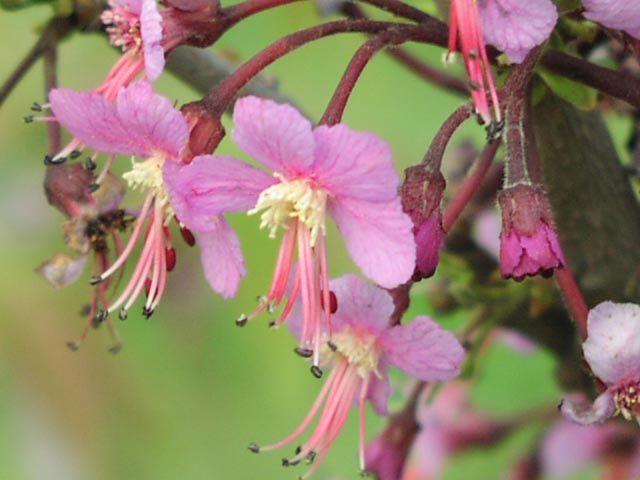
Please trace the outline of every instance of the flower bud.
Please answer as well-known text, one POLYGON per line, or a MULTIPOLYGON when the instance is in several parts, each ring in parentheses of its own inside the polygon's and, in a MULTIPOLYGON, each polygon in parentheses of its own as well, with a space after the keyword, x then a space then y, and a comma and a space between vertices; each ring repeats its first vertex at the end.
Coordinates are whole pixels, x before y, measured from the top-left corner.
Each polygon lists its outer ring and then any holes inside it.
POLYGON ((205 107, 199 102, 193 102, 182 106, 181 111, 189 126, 189 140, 182 152, 182 161, 189 164, 195 156, 210 154, 214 151, 225 134, 225 130, 219 118, 209 113, 205 107))
POLYGON ((432 276, 439 262, 439 253, 445 242, 445 233, 442 226, 442 215, 440 207, 446 185, 446 181, 440 171, 433 171, 422 165, 417 165, 406 169, 405 174, 405 180, 401 189, 403 211, 410 216, 414 225, 413 231, 417 245, 416 268, 413 277, 415 281, 432 276))
POLYGON ((527 275, 531 276, 539 274, 550 275, 553 269, 564 266, 566 262, 554 226, 545 192, 539 187, 522 183, 504 190, 499 195, 499 202, 502 212, 502 231, 500 237, 500 257, 501 273, 504 278, 511 277, 519 281, 527 275))

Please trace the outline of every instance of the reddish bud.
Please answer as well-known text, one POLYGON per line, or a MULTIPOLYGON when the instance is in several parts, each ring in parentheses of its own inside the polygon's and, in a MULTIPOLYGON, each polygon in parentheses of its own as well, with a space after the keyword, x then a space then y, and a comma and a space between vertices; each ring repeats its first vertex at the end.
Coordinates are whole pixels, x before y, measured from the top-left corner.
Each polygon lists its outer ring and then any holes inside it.
POLYGON ((189 140, 182 152, 182 161, 189 164, 193 158, 200 155, 210 154, 214 151, 225 134, 225 130, 219 118, 211 114, 201 102, 193 102, 182 106, 181 111, 189 126, 190 132, 189 140))
POLYGON ((183 239, 187 245, 191 246, 192 247, 196 244, 196 240, 194 234, 188 228, 184 227, 180 227, 180 232, 183 239))
POLYGON ((553 269, 563 266, 566 262, 556 233, 546 195, 542 188, 527 184, 519 184, 502 191, 499 195, 499 202, 502 212, 502 231, 500 237, 500 257, 501 273, 504 278, 512 277, 517 280, 521 280, 526 276, 531 276, 539 274, 551 274, 553 269))
POLYGON ((165 254, 166 268, 167 272, 171 272, 175 268, 177 256, 176 254, 176 250, 173 248, 165 248, 165 254))
POLYGON ((85 213, 88 209, 95 208, 96 203, 90 191, 90 185, 94 183, 95 179, 92 173, 88 171, 80 164, 53 164, 47 166, 44 184, 45 193, 49 203, 69 218, 79 217, 85 213))
POLYGON ((445 234, 442 226, 441 205, 446 183, 444 178, 440 171, 433 171, 423 165, 416 165, 405 170, 405 180, 401 189, 401 193, 403 209, 411 218, 414 225, 413 232, 415 236, 417 247, 416 269, 413 277, 415 281, 432 276, 439 262, 439 251, 444 246, 445 234))

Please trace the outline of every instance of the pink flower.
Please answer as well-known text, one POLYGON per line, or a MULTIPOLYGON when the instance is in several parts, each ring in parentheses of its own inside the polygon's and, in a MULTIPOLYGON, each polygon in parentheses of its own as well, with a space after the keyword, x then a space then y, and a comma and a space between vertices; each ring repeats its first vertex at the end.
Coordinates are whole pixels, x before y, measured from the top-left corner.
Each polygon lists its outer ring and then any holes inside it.
POLYGON ((499 50, 505 53, 512 63, 521 63, 531 49, 543 43, 550 35, 558 19, 557 9, 551 0, 524 1, 520 0, 479 0, 478 4, 484 38, 487 44, 493 45, 499 50))
POLYGON ((615 414, 620 413, 628 420, 634 418, 638 419, 638 412, 640 397, 640 306, 629 303, 617 303, 606 301, 590 310, 587 322, 588 338, 583 344, 584 357, 593 372, 607 387, 605 391, 599 395, 591 405, 579 400, 565 399, 560 407, 564 416, 580 424, 590 424, 603 422, 615 414))
MULTIPOLYGON (((239 326, 266 310, 271 312, 282 303, 289 289, 288 300, 277 324, 284 321, 299 296, 302 300, 304 324, 299 352, 305 356, 314 356, 314 367, 318 368, 322 334, 325 325, 330 332, 331 298, 326 238, 326 216, 333 217, 345 239, 349 253, 364 273, 385 288, 394 287, 411 277, 415 262, 415 245, 411 231, 411 220, 402 212, 398 192, 399 179, 394 169, 388 145, 370 133, 354 132, 345 125, 313 127, 294 107, 255 97, 246 97, 237 102, 234 113, 235 129, 232 136, 242 149, 274 173, 270 174, 234 158, 221 156, 196 158, 167 179, 177 214, 187 227, 195 231, 205 231, 221 213, 247 211, 251 214, 261 213, 261 228, 267 228, 272 239, 281 227, 284 234, 271 288, 254 315, 240 317, 239 326)), ((218 264, 204 259, 208 279, 224 275, 218 264)))
POLYGON ((626 425, 619 422, 611 422, 604 425, 585 426, 564 420, 558 420, 545 435, 540 451, 540 456, 543 472, 553 478, 568 476, 579 472, 598 461, 605 460, 612 472, 616 471, 617 475, 606 476, 602 478, 637 478, 639 474, 640 447, 637 437, 637 433, 626 425))
POLYGON ((521 281, 526 275, 532 275, 551 273, 553 269, 563 266, 566 262, 557 237, 545 195, 541 190, 531 185, 519 184, 514 187, 508 188, 499 193, 499 201, 502 211, 502 231, 500 237, 500 264, 502 276, 506 278, 512 277, 521 281))
MULTIPOLYGON (((445 381, 457 376, 464 356, 464 351, 454 335, 441 329, 437 323, 425 316, 419 316, 406 325, 389 327, 389 319, 394 309, 392 297, 384 291, 368 284, 355 275, 347 275, 331 282, 331 288, 337 299, 337 309, 333 317, 333 334, 330 341, 326 329, 323 333, 322 361, 324 365, 332 363, 333 369, 308 415, 291 435, 278 443, 265 447, 251 446, 252 451, 261 452, 283 447, 297 440, 318 415, 318 422, 308 441, 301 446, 293 457, 282 462, 287 466, 296 464, 303 460, 316 461, 314 465, 302 478, 306 478, 317 469, 345 424, 350 409, 355 403, 360 409, 360 468, 365 471, 365 402, 370 401, 373 408, 380 415, 388 415, 387 403, 391 390, 388 378, 388 367, 393 365, 413 377, 430 382, 445 381)), ((289 318, 289 325, 299 337, 304 329, 300 308, 296 308, 289 318)))
POLYGON ((634 37, 640 39, 640 3, 635 1, 621 0, 583 0, 583 5, 586 9, 584 15, 586 18, 599 23, 609 28, 623 30, 634 37))
MULTIPOLYGON (((103 282, 124 265, 139 238, 143 238, 144 245, 138 262, 129 282, 120 296, 108 307, 107 314, 121 308, 120 315, 123 319, 144 288, 148 296, 142 313, 149 317, 156 308, 165 289, 167 272, 175 265, 175 251, 172 246, 168 224, 174 215, 163 176, 170 167, 177 168, 180 160, 180 152, 188 140, 188 126, 180 112, 175 109, 169 100, 156 94, 149 83, 139 82, 121 90, 115 103, 96 93, 83 93, 60 89, 53 90, 50 94, 52 109, 60 122, 83 143, 98 151, 139 157, 145 159, 141 162, 132 161, 132 169, 122 176, 132 189, 141 188, 147 192, 128 244, 121 251, 116 261, 99 276, 92 279, 92 284, 103 282), (146 234, 141 234, 146 222, 146 234)), ((236 236, 226 234, 230 229, 224 221, 219 221, 218 230, 201 236, 204 246, 211 242, 211 237, 224 236, 232 244, 223 244, 229 250, 239 249, 236 236)), ((236 260, 232 255, 225 255, 220 262, 225 265, 236 260)), ((236 291, 230 286, 224 293, 232 294, 236 291)), ((222 243, 218 242, 216 249, 221 250, 222 243)), ((243 270, 243 265, 237 265, 237 270, 243 270)))

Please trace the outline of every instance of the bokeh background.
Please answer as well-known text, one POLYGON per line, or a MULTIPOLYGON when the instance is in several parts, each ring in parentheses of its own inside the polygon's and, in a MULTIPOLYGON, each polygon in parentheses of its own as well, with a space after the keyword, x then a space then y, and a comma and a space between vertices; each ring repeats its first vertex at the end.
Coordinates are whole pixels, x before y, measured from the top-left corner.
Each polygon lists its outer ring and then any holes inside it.
MULTIPOLYGON (((47 150, 45 125, 22 123, 32 101, 45 101, 42 63, 38 63, 0 109, 0 266, 0 479, 104 480, 109 479, 294 479, 305 470, 282 469, 280 461, 291 450, 253 455, 247 449, 248 442, 271 443, 288 435, 305 415, 321 386, 302 359, 293 355, 294 340, 286 330, 268 330, 266 317, 240 330, 233 323, 240 313, 253 310, 256 297, 267 290, 278 244, 257 228, 258 218, 242 216, 231 218, 240 233, 249 271, 236 300, 225 302, 209 290, 200 268, 198 251, 178 243, 178 263, 161 306, 149 321, 132 311, 126 323, 115 320, 125 346, 117 356, 107 352, 111 339, 105 328, 92 332, 78 353, 69 351, 64 343, 80 336, 85 320, 78 313, 89 298, 88 275, 64 290, 55 290, 34 272, 36 265, 65 248, 62 238, 63 217, 48 205, 42 191, 43 157, 47 150)), ((382 54, 366 70, 347 108, 345 119, 354 129, 373 131, 391 142, 399 171, 421 159, 438 126, 462 100, 429 86, 382 54)), ((541 349, 525 357, 499 345, 488 352, 477 372, 479 379, 472 396, 479 408, 508 417, 532 407, 551 404, 562 396, 553 381, 554 360, 541 349)), ((273 65, 266 73, 279 82, 279 88, 315 119, 319 118, 350 57, 363 38, 352 34, 329 38, 303 48, 273 65)), ((217 48, 242 61, 279 37, 318 22, 313 2, 303 2, 257 16, 239 25, 221 39, 217 48)), ((98 85, 119 54, 98 34, 76 34, 61 44, 59 82, 64 87, 89 90, 98 85)), ((508 464, 524 453, 544 431, 542 424, 520 430, 494 450, 475 450, 456 458, 446 469, 445 479, 502 478, 508 464)), ((5 79, 36 40, 38 31, 52 12, 45 5, 18 12, 0 12, 0 79, 5 79)), ((354 414, 315 479, 349 479, 358 477, 356 418, 354 414)), ((159 91, 180 105, 198 98, 196 93, 167 74, 156 84, 159 91)), ((332 235, 331 273, 338 275, 354 270, 337 235, 332 235)), ((414 288, 411 314, 432 312, 424 287, 414 288)), ((398 408, 408 387, 408 378, 394 373, 392 407, 398 408)), ((455 139, 483 139, 483 131, 471 121, 455 139)), ((413 52, 439 63, 442 50, 414 46, 413 52)), ((369 437, 385 423, 369 412, 369 437)), ((241 155, 227 138, 220 147, 220 153, 241 155)), ((445 328, 457 328, 461 322, 439 317, 445 328)))

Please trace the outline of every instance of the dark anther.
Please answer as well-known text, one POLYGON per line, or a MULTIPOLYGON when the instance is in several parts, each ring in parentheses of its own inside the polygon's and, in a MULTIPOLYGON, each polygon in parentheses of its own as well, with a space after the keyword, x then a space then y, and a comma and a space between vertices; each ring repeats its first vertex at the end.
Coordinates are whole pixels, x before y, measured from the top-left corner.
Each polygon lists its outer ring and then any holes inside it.
POLYGON ((481 85, 477 82, 473 81, 469 81, 469 85, 472 90, 478 91, 482 89, 481 85))
POLYGON ((313 354, 313 350, 308 348, 300 347, 296 347, 294 350, 295 353, 300 356, 306 358, 310 358, 313 354))
POLYGON ((337 312, 338 306, 338 302, 337 297, 333 291, 329 291, 329 302, 330 308, 329 306, 330 312, 331 314, 335 314, 337 312))
POLYGON ((260 446, 255 443, 250 443, 248 446, 248 448, 251 452, 256 453, 260 453, 260 446))
POLYGON ((499 120, 501 121, 493 122, 487 126, 487 139, 489 143, 491 143, 500 137, 505 125, 504 120, 499 120))
POLYGON ((69 155, 69 156, 71 159, 75 159, 81 156, 81 151, 77 150, 73 150, 69 155))
POLYGON ((91 183, 88 188, 91 193, 92 193, 96 191, 100 188, 100 184, 98 183, 91 183))
POLYGON ((119 353, 121 351, 122 347, 122 343, 120 342, 118 342, 108 349, 109 353, 114 354, 114 355, 119 353))
POLYGON ((181 227, 180 230, 181 235, 183 239, 187 245, 192 246, 194 246, 196 242, 195 236, 194 235, 190 230, 185 227, 181 227))
POLYGON ((128 311, 124 308, 122 308, 119 313, 119 319, 123 321, 127 319, 128 317, 128 311))
POLYGON ((331 341, 328 341, 327 344, 330 349, 334 352, 336 352, 338 348, 336 344, 331 341))
POLYGON ((240 327, 244 327, 247 324, 248 320, 248 316, 244 314, 242 314, 236 321, 236 326, 240 327))
POLYGON ((299 464, 300 462, 300 460, 290 461, 289 459, 285 458, 283 458, 282 461, 282 466, 287 467, 291 466, 295 466, 299 464))
POLYGON ((297 446, 295 450, 295 454, 298 455, 302 450, 302 446, 297 446))
POLYGON ((34 116, 32 115, 28 115, 23 117, 23 121, 26 123, 32 123, 34 120, 34 116))
POLYGON ((67 158, 68 157, 53 157, 49 155, 45 155, 44 160, 44 164, 46 165, 50 165, 61 164, 65 162, 67 158))
POLYGON ((90 278, 90 284, 92 285, 96 285, 100 283, 104 280, 101 276, 97 276, 95 275, 90 278))
POLYGON ((148 308, 145 306, 144 308, 143 306, 142 315, 147 319, 148 319, 153 315, 154 311, 154 309, 148 308))
POLYGON ((79 345, 74 341, 68 341, 66 344, 67 347, 72 351, 78 351, 79 347, 79 345))
POLYGON ((474 49, 470 49, 469 52, 469 58, 472 60, 476 60, 478 57, 478 51, 474 49))
POLYGON ((30 108, 32 111, 37 112, 42 112, 43 109, 41 105, 37 102, 33 102, 32 106, 30 108))
POLYGON ((277 325, 277 321, 276 320, 272 320, 270 321, 269 321, 268 325, 271 329, 271 327, 275 327, 277 325))
POLYGON ((91 171, 95 170, 97 166, 97 165, 94 160, 90 157, 87 157, 84 164, 86 170, 91 171))
POLYGON ((314 365, 313 365, 310 370, 311 370, 311 373, 318 379, 322 377, 323 373, 323 372, 318 366, 314 365))
POLYGON ((314 461, 316 457, 316 452, 312 450, 306 456, 306 463, 308 464, 312 464, 314 461))
POLYGON ((104 309, 101 309, 96 315, 92 321, 93 324, 100 324, 105 321, 108 315, 108 311, 104 309))

